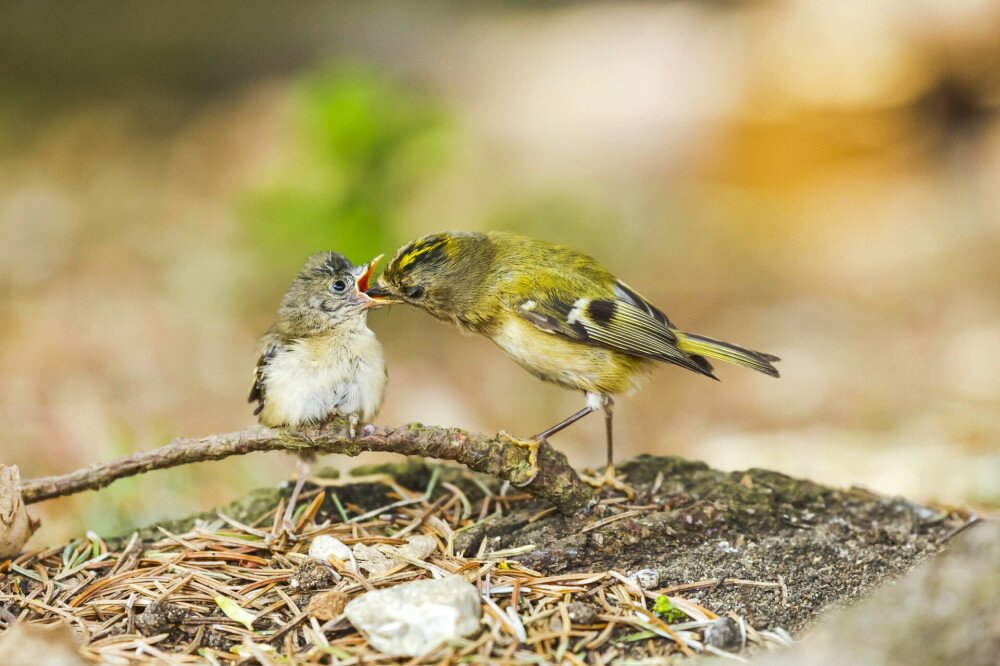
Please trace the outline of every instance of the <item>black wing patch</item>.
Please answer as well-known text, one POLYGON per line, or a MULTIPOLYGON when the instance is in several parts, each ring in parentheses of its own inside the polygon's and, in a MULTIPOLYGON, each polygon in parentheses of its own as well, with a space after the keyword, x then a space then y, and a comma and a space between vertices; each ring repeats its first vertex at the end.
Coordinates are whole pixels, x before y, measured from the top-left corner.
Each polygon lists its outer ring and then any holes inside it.
POLYGON ((619 280, 616 280, 614 287, 615 294, 618 298, 631 304, 643 310, 650 316, 664 325, 669 328, 676 328, 664 313, 650 303, 627 285, 619 280))
POLYGON ((254 381, 248 397, 248 403, 259 402, 253 413, 254 416, 259 415, 264 408, 266 403, 266 390, 264 377, 268 363, 274 358, 278 350, 278 345, 271 343, 257 361, 257 363, 254 374, 254 381))
POLYGON ((712 377, 711 367, 703 358, 689 356, 676 347, 677 337, 665 322, 667 317, 651 306, 636 305, 629 299, 578 299, 571 303, 555 296, 542 301, 527 298, 517 308, 519 314, 542 330, 584 343, 610 348, 632 355, 672 363, 712 377))
MULTIPOLYGON (((615 296, 641 309, 668 328, 675 329, 677 328, 664 313, 623 282, 617 279, 614 286, 615 296)), ((688 358, 696 364, 704 373, 712 377, 713 366, 707 359, 699 355, 688 354, 688 358)))

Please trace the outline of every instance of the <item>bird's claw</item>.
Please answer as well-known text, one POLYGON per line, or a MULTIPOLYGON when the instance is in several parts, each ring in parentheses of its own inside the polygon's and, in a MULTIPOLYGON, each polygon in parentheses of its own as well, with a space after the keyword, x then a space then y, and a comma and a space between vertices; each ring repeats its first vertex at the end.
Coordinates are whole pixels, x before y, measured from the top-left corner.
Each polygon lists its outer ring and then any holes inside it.
POLYGON ((540 439, 535 439, 525 440, 519 439, 505 432, 501 431, 498 438, 505 443, 528 449, 528 463, 530 472, 526 479, 518 481, 511 480, 510 483, 516 487, 524 487, 532 483, 538 475, 539 469, 537 462, 538 455, 538 451, 544 440, 540 439))

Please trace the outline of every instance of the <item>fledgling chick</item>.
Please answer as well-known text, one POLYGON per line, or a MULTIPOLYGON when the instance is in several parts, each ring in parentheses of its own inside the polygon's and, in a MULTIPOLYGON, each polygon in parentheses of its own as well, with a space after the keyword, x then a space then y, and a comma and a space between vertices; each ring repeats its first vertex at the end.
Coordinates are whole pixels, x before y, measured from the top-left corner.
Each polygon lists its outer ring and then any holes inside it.
POLYGON ((400 248, 368 294, 378 300, 405 302, 420 307, 439 319, 452 322, 465 331, 481 334, 496 343, 517 363, 540 379, 586 392, 586 407, 536 436, 533 446, 592 412, 603 409, 606 423, 607 465, 602 484, 619 485, 614 475, 612 439, 613 396, 633 391, 656 361, 673 364, 715 379, 708 358, 734 363, 777 377, 776 357, 677 329, 667 316, 592 258, 572 249, 504 232, 448 232, 429 235, 400 248))
MULTIPOLYGON (((334 252, 321 252, 311 256, 282 299, 275 323, 258 342, 259 357, 248 401, 258 403, 254 412, 261 424, 270 427, 300 428, 326 424, 336 416, 348 419, 353 437, 359 424, 371 424, 383 402, 388 381, 382 346, 365 322, 368 310, 381 304, 365 294, 370 276, 381 256, 362 266, 356 266, 343 256, 334 252)), ((308 473, 304 461, 284 518, 285 528, 290 531, 297 498, 308 473)))

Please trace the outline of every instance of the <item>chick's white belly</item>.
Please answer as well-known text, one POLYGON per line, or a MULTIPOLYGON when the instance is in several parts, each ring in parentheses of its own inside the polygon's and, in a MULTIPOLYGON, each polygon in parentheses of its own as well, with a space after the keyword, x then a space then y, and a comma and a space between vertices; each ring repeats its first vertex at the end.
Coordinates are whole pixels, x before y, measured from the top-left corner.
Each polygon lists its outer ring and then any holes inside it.
POLYGON ((344 416, 363 423, 371 422, 381 405, 385 393, 386 375, 382 354, 352 355, 327 354, 328 358, 318 358, 306 348, 294 346, 277 355, 269 364, 266 375, 266 398, 261 420, 272 425, 285 424, 295 426, 321 423, 336 415, 344 416))

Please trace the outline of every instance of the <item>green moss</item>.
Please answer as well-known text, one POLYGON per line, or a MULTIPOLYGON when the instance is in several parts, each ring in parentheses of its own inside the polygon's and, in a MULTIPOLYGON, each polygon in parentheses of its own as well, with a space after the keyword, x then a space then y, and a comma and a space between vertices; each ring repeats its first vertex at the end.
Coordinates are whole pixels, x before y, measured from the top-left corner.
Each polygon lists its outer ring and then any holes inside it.
POLYGON ((653 606, 653 612, 660 616, 668 624, 678 623, 687 620, 687 615, 673 604, 667 596, 663 595, 659 595, 656 599, 653 606))
POLYGON ((663 473, 665 479, 687 477, 696 472, 704 471, 709 469, 705 463, 698 461, 693 461, 674 456, 656 456, 643 454, 618 466, 618 470, 626 475, 630 483, 642 485, 648 485, 653 483, 658 473, 663 473))
MULTIPOLYGON (((267 513, 275 508, 282 494, 281 488, 267 488, 255 489, 243 497, 221 507, 180 519, 163 521, 139 530, 139 538, 145 541, 162 538, 163 534, 157 527, 161 527, 175 534, 181 534, 190 530, 198 520, 217 520, 219 512, 244 524, 251 524, 267 513)), ((127 542, 132 534, 131 533, 108 539, 108 543, 116 547, 127 542)))

